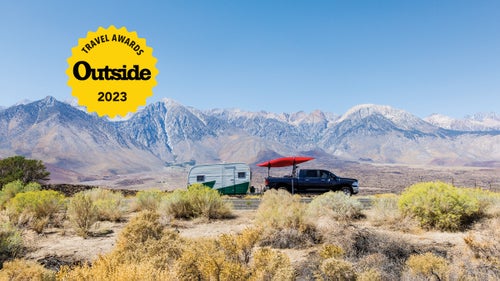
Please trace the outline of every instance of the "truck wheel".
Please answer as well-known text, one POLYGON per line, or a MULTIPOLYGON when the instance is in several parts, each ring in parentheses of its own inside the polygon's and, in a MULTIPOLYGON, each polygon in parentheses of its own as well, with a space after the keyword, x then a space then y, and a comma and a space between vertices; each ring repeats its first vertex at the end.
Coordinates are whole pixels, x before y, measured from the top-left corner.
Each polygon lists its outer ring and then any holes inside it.
POLYGON ((352 191, 350 187, 344 187, 343 186, 342 191, 345 195, 350 196, 352 195, 352 191))
POLYGON ((282 190, 287 192, 290 193, 290 191, 287 187, 283 186, 281 186, 276 189, 278 190, 282 190))

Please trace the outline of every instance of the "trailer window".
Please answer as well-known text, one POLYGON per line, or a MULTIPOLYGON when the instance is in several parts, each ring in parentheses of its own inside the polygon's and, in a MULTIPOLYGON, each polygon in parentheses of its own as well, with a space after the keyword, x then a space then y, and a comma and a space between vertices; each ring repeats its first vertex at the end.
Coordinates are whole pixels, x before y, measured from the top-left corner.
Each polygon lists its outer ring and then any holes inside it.
POLYGON ((197 175, 197 182, 204 182, 205 180, 205 176, 203 175, 197 175))
POLYGON ((246 177, 246 172, 238 172, 238 178, 241 179, 245 179, 246 177))

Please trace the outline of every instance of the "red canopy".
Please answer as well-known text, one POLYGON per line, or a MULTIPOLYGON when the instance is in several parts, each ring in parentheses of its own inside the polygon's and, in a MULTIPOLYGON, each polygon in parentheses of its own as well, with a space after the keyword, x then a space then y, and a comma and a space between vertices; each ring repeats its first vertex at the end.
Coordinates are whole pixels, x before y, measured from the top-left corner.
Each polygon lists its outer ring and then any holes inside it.
POLYGON ((261 163, 257 164, 257 166, 270 168, 273 167, 283 167, 290 166, 305 162, 314 159, 313 157, 295 156, 291 157, 286 157, 274 159, 261 163))

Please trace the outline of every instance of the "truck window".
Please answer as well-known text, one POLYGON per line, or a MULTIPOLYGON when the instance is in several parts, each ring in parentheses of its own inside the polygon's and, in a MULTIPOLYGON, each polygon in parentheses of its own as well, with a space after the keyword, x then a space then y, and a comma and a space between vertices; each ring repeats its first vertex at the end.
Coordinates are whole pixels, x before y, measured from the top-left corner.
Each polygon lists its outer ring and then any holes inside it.
POLYGON ((306 177, 318 177, 317 170, 307 170, 305 176, 306 177))
POLYGON ((246 172, 238 172, 238 179, 245 179, 246 177, 246 172))

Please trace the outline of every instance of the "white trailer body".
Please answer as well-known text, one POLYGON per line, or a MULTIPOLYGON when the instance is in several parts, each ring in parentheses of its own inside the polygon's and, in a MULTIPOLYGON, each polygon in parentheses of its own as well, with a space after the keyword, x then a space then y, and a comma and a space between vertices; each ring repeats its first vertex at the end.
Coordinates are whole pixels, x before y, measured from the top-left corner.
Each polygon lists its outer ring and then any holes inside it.
POLYGON ((188 186, 196 183, 200 183, 219 191, 222 194, 246 194, 249 190, 251 179, 251 173, 249 165, 242 163, 223 163, 221 164, 206 164, 193 166, 188 175, 188 186))

